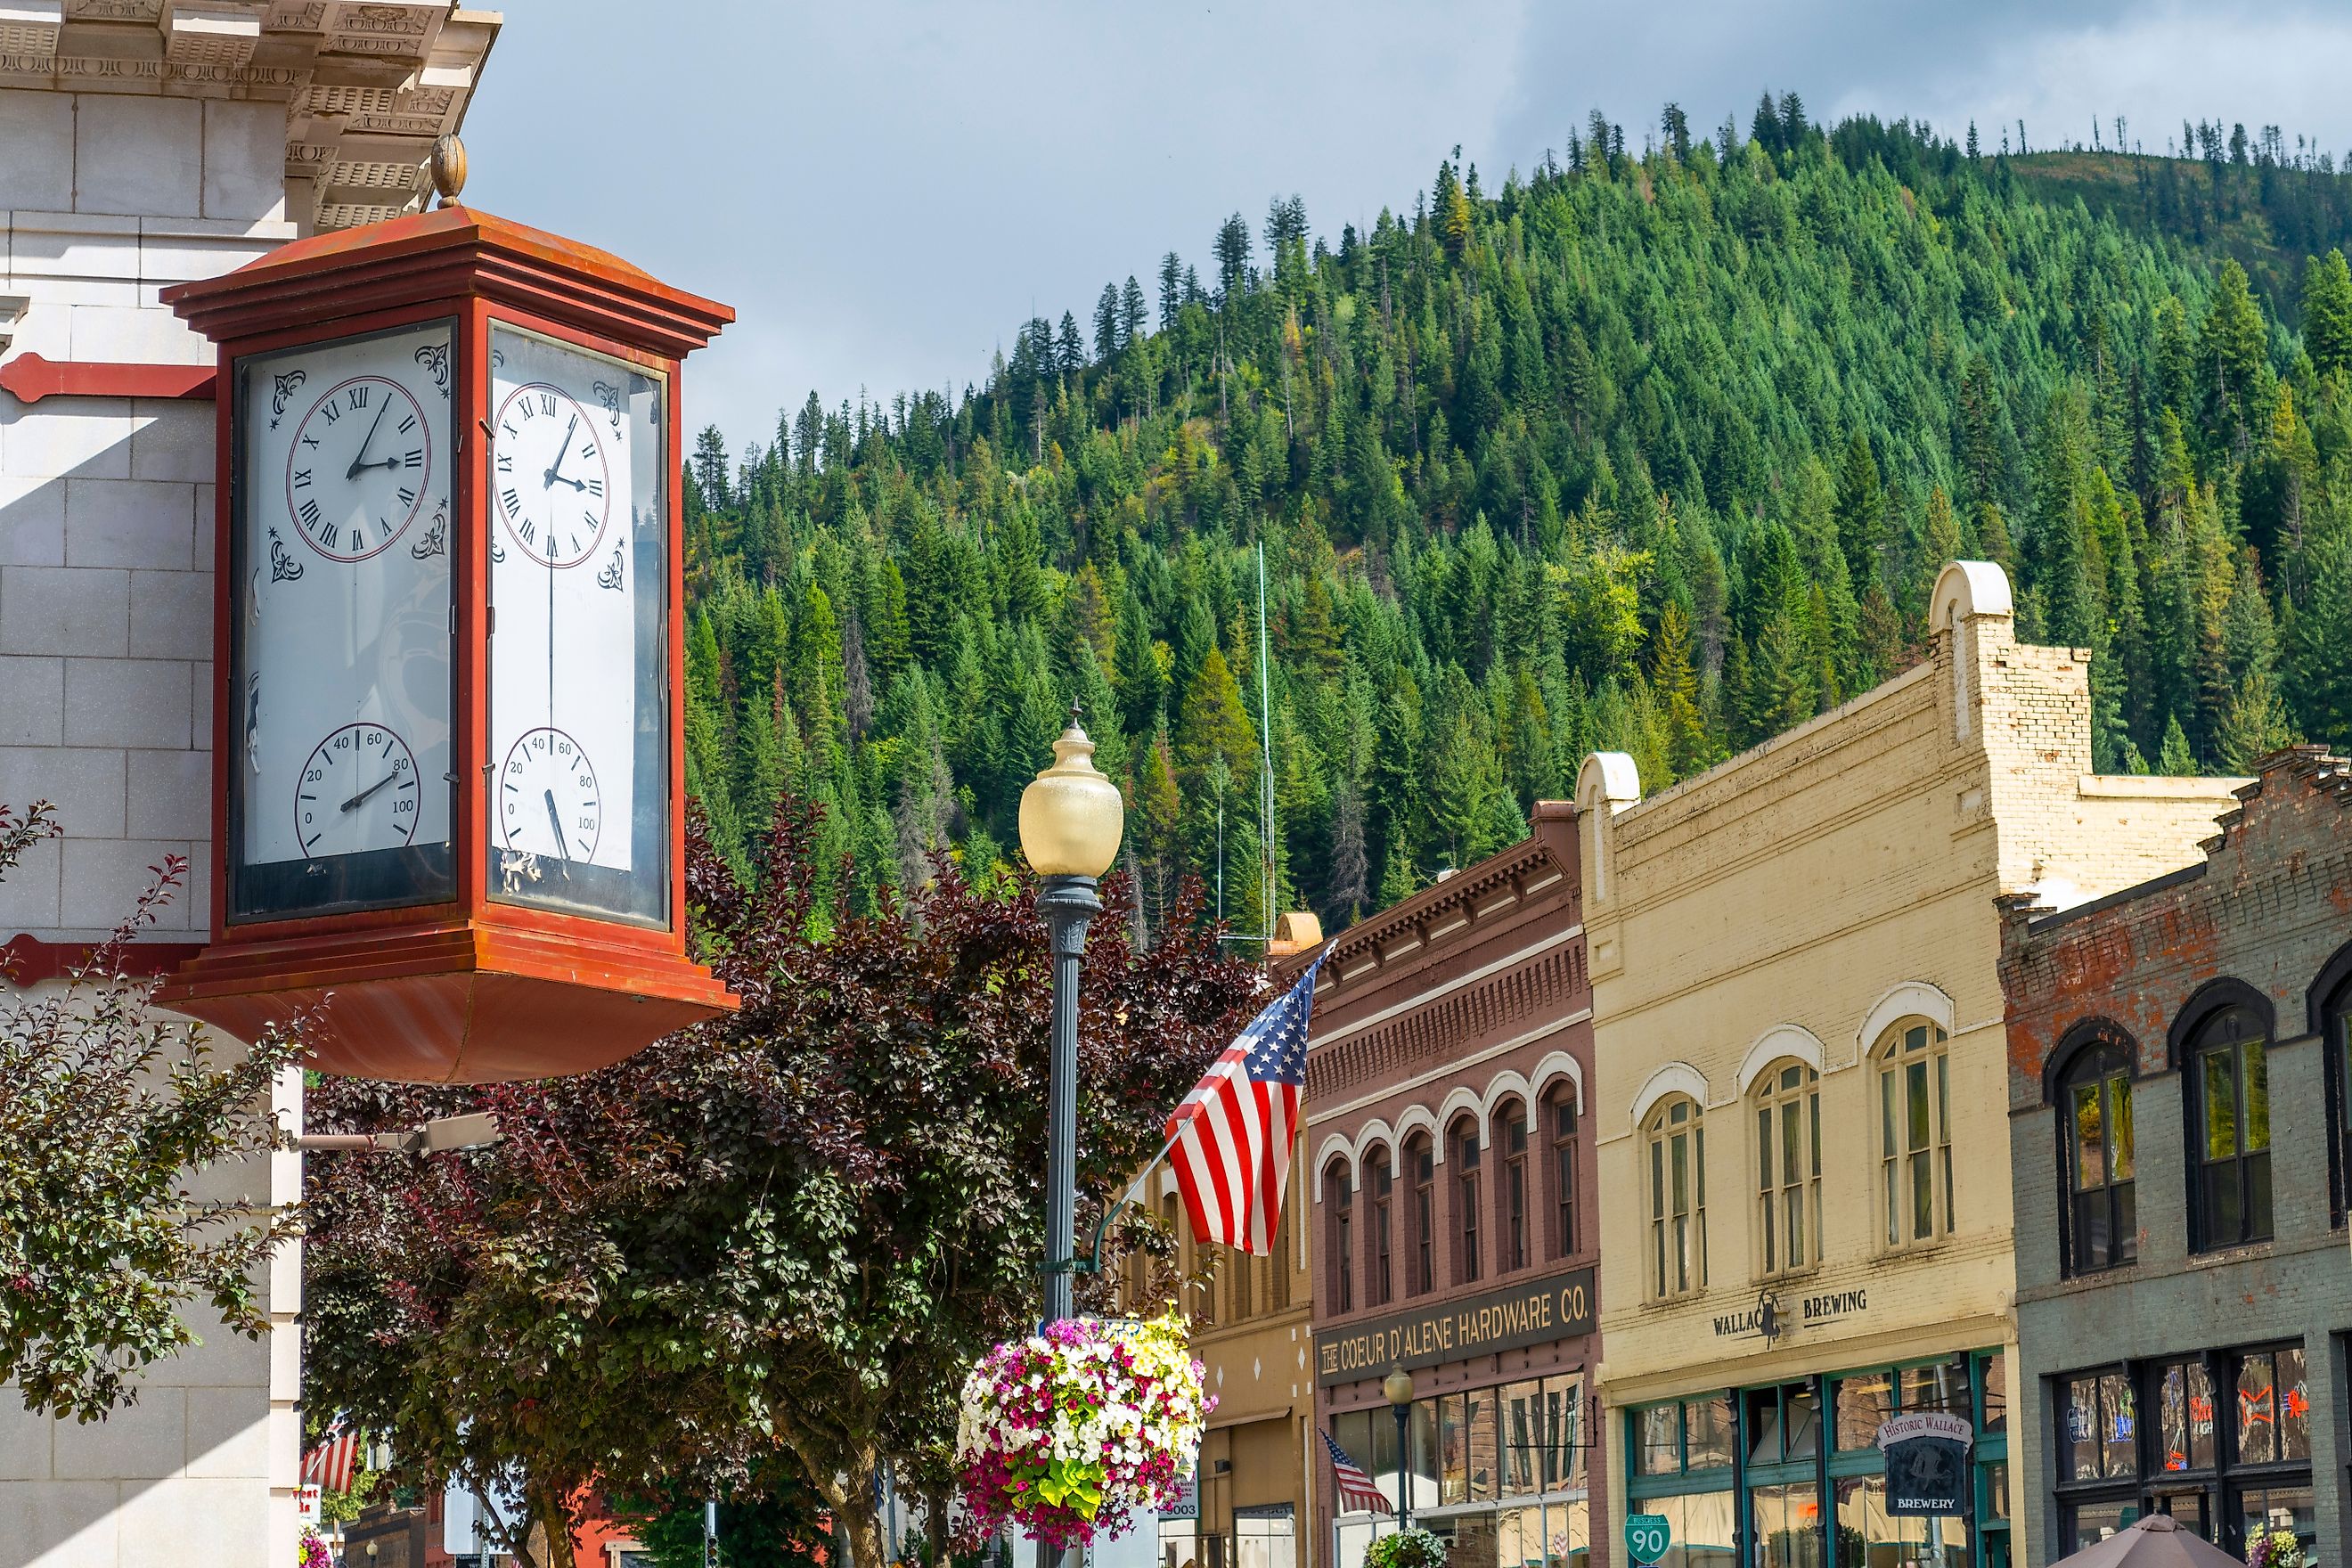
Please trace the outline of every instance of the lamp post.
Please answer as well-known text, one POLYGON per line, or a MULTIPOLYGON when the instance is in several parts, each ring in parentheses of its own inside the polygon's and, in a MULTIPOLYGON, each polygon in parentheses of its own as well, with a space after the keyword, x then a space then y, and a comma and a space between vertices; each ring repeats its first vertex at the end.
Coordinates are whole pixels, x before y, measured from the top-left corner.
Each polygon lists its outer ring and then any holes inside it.
POLYGON ((1383 1379, 1382 1389, 1391 1405, 1397 1427, 1398 1482, 1398 1519, 1400 1531, 1410 1528, 1410 1413, 1414 1395, 1414 1383, 1411 1373, 1398 1365, 1383 1379))
MULTIPOLYGON (((1123 828, 1123 803, 1117 786, 1092 764, 1093 744, 1079 725, 1075 704, 1068 727, 1054 744, 1055 761, 1024 789, 1018 813, 1021 849, 1042 882, 1037 906, 1047 925, 1053 963, 1046 1196, 1046 1228, 1043 1321, 1048 1325, 1073 1314, 1073 1279, 1077 995, 1081 959, 1089 921, 1102 909, 1096 884, 1116 858, 1123 828)), ((1055 1553, 1040 1542, 1038 1568, 1050 1568, 1055 1553)))

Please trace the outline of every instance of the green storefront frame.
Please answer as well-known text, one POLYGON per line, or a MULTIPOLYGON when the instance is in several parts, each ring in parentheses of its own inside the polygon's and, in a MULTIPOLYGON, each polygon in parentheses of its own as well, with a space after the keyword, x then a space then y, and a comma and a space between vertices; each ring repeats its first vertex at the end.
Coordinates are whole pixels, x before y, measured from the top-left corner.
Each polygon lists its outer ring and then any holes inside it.
POLYGON ((1667 1516, 1675 1541, 1660 1568, 1899 1568, 1917 1563, 1945 1568, 2011 1568, 2007 1358, 1997 1349, 1811 1375, 1788 1383, 1717 1391, 1628 1409, 1620 1426, 1630 1511, 1667 1516), (1884 1511, 1884 1463, 1874 1443, 1877 1424, 1894 1414, 1924 1409, 1967 1411, 1973 1426, 1974 1513, 1970 1519, 1892 1520, 1884 1511))

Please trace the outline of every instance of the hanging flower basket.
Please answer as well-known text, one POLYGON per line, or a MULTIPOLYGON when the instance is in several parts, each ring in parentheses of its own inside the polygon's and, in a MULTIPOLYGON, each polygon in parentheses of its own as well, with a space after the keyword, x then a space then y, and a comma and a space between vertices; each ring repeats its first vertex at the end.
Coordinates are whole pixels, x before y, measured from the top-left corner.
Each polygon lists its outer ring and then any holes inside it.
POLYGON ((1150 1322, 1076 1319, 1055 1322, 1041 1334, 999 1345, 971 1369, 961 1394, 955 1463, 972 1522, 987 1533, 1012 1525, 1055 1548, 1080 1546, 1123 1532, 1132 1510, 1173 1502, 1194 1465, 1204 1416, 1214 1403, 1203 1392, 1202 1364, 1191 1357, 1185 1320, 1173 1310, 1150 1322))
POLYGON ((332 1558, 326 1542, 312 1530, 306 1528, 302 1532, 298 1544, 298 1568, 331 1568, 332 1558))
POLYGON ((2292 1530, 2273 1527, 2259 1528, 2248 1534, 2246 1561, 2252 1568, 2305 1568, 2305 1553, 2299 1540, 2292 1530))

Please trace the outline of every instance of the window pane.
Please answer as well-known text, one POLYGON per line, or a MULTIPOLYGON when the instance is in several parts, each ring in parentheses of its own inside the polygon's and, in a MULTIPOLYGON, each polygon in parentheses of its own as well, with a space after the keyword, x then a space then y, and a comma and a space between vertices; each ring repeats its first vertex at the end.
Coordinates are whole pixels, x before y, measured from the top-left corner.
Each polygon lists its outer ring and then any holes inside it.
POLYGON ((1893 1375, 1884 1371, 1839 1378, 1834 1392, 1837 1447, 1843 1451, 1874 1450, 1878 1427, 1893 1415, 1893 1375))
POLYGON ((2312 1488, 2307 1484, 2245 1488, 2236 1493, 2242 1532, 2259 1528, 2284 1528, 2292 1530, 2307 1546, 2315 1540, 2315 1512, 2312 1488))
POLYGON ((1747 1402, 1747 1427, 1749 1444, 1748 1460, 1753 1464, 1777 1463, 1782 1457, 1780 1390, 1777 1388, 1746 1390, 1744 1396, 1747 1402))
POLYGON ((1672 1212, 1677 1215, 1686 1214, 1690 1207, 1690 1184, 1688 1164, 1689 1149, 1687 1138, 1678 1134, 1670 1139, 1669 1156, 1671 1167, 1671 1199, 1672 1212))
POLYGON ((1441 1501, 1448 1505, 1468 1501, 1469 1458, 1465 1405, 1462 1394, 1450 1394, 1437 1399, 1437 1437, 1440 1458, 1441 1501))
POLYGON ((1785 1425, 1785 1455, 1791 1459, 1811 1456, 1818 1452, 1820 1438, 1820 1414, 1817 1396, 1808 1385, 1791 1384, 1784 1390, 1785 1425))
POLYGON ((2206 1053, 2202 1058, 2202 1106, 2206 1158, 2210 1161, 2230 1159, 2237 1151, 2234 1053, 2226 1049, 2206 1053))
POLYGON ((2305 1352, 2299 1346, 2276 1352, 2275 1383, 2279 1414, 2279 1457, 2283 1459, 2308 1460, 2311 1457, 2309 1423, 2310 1406, 2305 1381, 2305 1352))
POLYGON ((2234 1163, 2203 1165, 2200 1173, 2205 1219, 2203 1243, 2209 1247, 2234 1245, 2242 1236, 2238 1169, 2234 1163))
POLYGON ((2245 1356, 2239 1363, 2236 1384, 2239 1458, 2242 1462, 2258 1463, 2277 1459, 2277 1409, 2272 1357, 2266 1352, 2245 1356))
POLYGON ((2121 1263, 2135 1260, 2137 1254, 2137 1233, 2135 1184, 2126 1181, 2115 1187, 2115 1227, 2113 1260, 2121 1263))
POLYGON ((1914 1061, 1906 1068, 1906 1150, 1914 1151, 1927 1149, 1931 1142, 1929 1090, 1927 1065, 1925 1061, 1914 1061))
POLYGON ((2103 1426, 2104 1474, 2110 1478, 2129 1478, 2137 1474, 2136 1404, 2128 1377, 2120 1372, 2100 1376, 2100 1399, 2103 1426))
POLYGON ((1693 1469, 1727 1466, 1732 1463, 1734 1433, 1730 1401, 1727 1395, 1713 1398, 1689 1401, 1685 1405, 1688 1440, 1688 1467, 1693 1469))
POLYGON ((1465 1395, 1468 1453, 1468 1499, 1473 1501, 1492 1500, 1497 1494, 1499 1469, 1497 1447, 1496 1397, 1494 1390, 1470 1392, 1465 1395))
POLYGON ((1969 1388, 1966 1358, 1956 1359, 1902 1370, 1900 1376, 1901 1409, 1906 1413, 1930 1409, 1966 1416, 1969 1412, 1969 1388))
POLYGON ((2007 1372, 2005 1350, 1984 1357, 1979 1363, 1982 1386, 1983 1431, 1989 1434, 2005 1432, 2007 1410, 2007 1372))
POLYGON ((2112 1176, 2118 1181, 2128 1181, 2134 1176, 2134 1131, 2131 1084, 2127 1077, 2118 1074, 2107 1079, 2107 1100, 2109 1110, 2109 1140, 2112 1176))
POLYGON ((2105 1134, 2102 1113, 2100 1083, 2095 1081, 2075 1085, 2072 1092, 2074 1104, 2074 1184, 2078 1192, 2098 1187, 2105 1182, 2105 1134))
POLYGON ((1653 1218, 1663 1215, 1665 1208, 1665 1188, 1663 1174, 1664 1143, 1660 1141, 1652 1142, 1650 1149, 1651 1178, 1653 1218))
POLYGON ((2270 1147, 2270 1133, 2265 1043, 2258 1037, 2248 1041, 2242 1047, 2242 1065, 2245 1113, 2244 1146, 2248 1152, 2266 1150, 2270 1147))
POLYGON ((2079 1377, 2069 1380, 2065 1386, 2065 1450, 2062 1458, 2062 1472, 2076 1480, 2093 1480, 2100 1477, 2101 1429, 2097 1402, 2097 1378, 2079 1377))
POLYGON ((2273 1198, 2270 1152, 2247 1155, 2243 1161, 2246 1200, 2246 1240, 2267 1239, 2273 1233, 2273 1198))
POLYGON ((1640 1435, 1640 1472, 1646 1475, 1668 1475, 1677 1473, 1681 1464, 1679 1452, 1681 1405, 1672 1403, 1641 1409, 1637 1414, 1640 1435))
POLYGON ((1773 1171, 1774 1142, 1772 1133, 1773 1115, 1769 1106, 1758 1110, 1758 1146, 1759 1190, 1769 1192, 1775 1184, 1773 1171))
POLYGON ((1818 1491, 1811 1484, 1756 1489, 1751 1492, 1759 1568, 1820 1568, 1826 1559, 1818 1491))
POLYGON ((1912 1224, 1911 1236, 1914 1240, 1931 1236, 1933 1229, 1933 1181, 1930 1152, 1923 1151, 1910 1156, 1912 1224))

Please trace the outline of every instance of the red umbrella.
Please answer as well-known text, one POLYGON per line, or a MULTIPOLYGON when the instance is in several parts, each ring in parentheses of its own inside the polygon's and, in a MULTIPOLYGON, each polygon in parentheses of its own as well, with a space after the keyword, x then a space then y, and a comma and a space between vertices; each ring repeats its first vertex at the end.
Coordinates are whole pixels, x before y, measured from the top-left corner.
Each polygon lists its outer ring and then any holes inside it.
POLYGON ((2167 1514, 2152 1513, 2120 1531, 2059 1561, 2053 1568, 2243 1568, 2238 1559, 2207 1542, 2167 1514))

